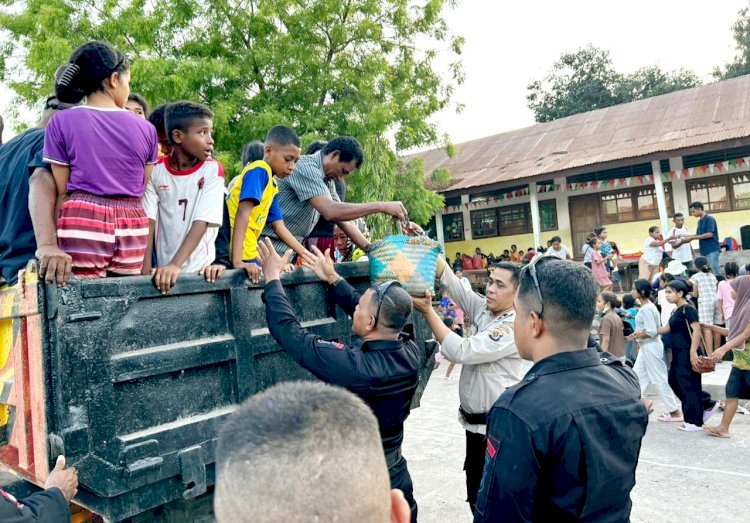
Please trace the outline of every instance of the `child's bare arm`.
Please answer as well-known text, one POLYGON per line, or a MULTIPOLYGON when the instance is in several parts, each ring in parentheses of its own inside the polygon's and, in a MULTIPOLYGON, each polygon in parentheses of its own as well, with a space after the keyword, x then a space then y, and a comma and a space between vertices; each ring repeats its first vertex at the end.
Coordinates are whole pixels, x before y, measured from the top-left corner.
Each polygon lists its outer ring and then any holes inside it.
POLYGON ((141 274, 146 275, 150 274, 152 267, 153 248, 154 244, 155 228, 155 221, 149 218, 149 233, 147 246, 146 251, 144 255, 143 266, 141 274))
POLYGON ((243 251, 245 238, 250 217, 254 207, 252 200, 244 200, 239 202, 234 222, 234 226, 231 233, 231 254, 232 266, 235 268, 241 268, 244 266, 243 261, 243 251))
POLYGON ((63 202, 64 202, 67 197, 67 187, 70 176, 70 169, 68 166, 64 166, 52 164, 52 172, 55 182, 57 193, 55 212, 55 217, 57 217, 63 202))
POLYGON ((271 225, 278 238, 284 242, 288 246, 299 256, 304 259, 309 257, 310 253, 296 238, 286 227, 283 220, 273 221, 271 225))
POLYGON ((169 264, 163 267, 158 267, 154 275, 154 282, 157 288, 164 294, 168 293, 174 286, 185 262, 198 245, 200 241, 203 237, 208 227, 208 223, 200 220, 194 220, 185 239, 169 264))

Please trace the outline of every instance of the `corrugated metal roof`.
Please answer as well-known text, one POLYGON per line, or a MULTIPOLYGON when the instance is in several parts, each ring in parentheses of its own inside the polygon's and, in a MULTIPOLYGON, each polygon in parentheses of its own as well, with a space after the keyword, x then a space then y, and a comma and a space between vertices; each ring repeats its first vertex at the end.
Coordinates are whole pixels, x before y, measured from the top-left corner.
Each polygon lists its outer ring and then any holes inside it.
POLYGON ((750 75, 576 115, 464 143, 457 146, 458 154, 452 159, 441 149, 410 155, 424 158, 428 174, 436 167, 445 167, 452 172, 452 184, 440 192, 463 190, 544 175, 552 176, 591 165, 592 172, 600 164, 750 137, 750 75))

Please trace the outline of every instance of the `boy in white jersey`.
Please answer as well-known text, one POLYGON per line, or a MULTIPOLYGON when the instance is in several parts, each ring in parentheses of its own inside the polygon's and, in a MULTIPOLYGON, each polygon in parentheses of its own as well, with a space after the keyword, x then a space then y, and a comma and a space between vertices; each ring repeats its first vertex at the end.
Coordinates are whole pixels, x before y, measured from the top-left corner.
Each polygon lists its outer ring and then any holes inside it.
MULTIPOLYGON (((211 136, 213 114, 207 107, 186 101, 169 104, 165 113, 165 125, 172 148, 170 155, 162 157, 157 164, 147 185, 143 201, 150 227, 149 243, 144 260, 143 274, 154 273, 154 285, 164 294, 171 290, 181 272, 201 272, 215 260, 215 240, 222 222, 224 190, 224 174, 222 165, 211 157, 214 142, 211 136), (155 243, 156 247, 157 268, 152 272, 151 263, 155 243)), ((222 270, 208 272, 212 281, 222 270)))

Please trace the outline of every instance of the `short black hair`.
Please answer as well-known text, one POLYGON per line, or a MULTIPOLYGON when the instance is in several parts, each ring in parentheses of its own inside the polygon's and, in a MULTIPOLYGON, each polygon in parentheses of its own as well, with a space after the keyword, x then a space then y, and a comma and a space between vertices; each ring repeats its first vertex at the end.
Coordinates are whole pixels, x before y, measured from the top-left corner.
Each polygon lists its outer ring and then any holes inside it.
POLYGON ((511 279, 515 288, 518 288, 522 267, 519 263, 505 261, 495 262, 491 264, 491 270, 498 269, 505 270, 511 273, 511 279))
POLYGON ((678 219, 676 218, 684 217, 683 213, 679 212, 677 212, 673 215, 673 219, 678 219))
POLYGON ((625 294, 622 299, 622 303, 624 308, 629 309, 634 307, 635 305, 635 298, 631 295, 633 294, 625 294))
POLYGON ((690 204, 690 208, 693 209, 699 209, 703 210, 704 208, 703 204, 699 201, 695 201, 690 204))
POLYGON ((598 236, 608 228, 601 226, 603 227, 598 227, 594 229, 594 233, 598 236))
MULTIPOLYGON (((595 313, 597 293, 597 286, 591 271, 582 264, 553 257, 544 257, 536 262, 535 269, 544 305, 544 316, 545 324, 551 331, 575 335, 588 332, 591 327, 595 313)), ((526 301, 532 298, 537 304, 537 311, 541 310, 541 305, 531 271, 527 266, 523 271, 517 295, 519 299, 526 301)))
POLYGON ((364 161, 364 153, 360 144, 355 138, 348 136, 343 136, 332 139, 322 150, 322 154, 327 155, 339 150, 339 158, 341 162, 348 163, 354 160, 357 168, 360 168, 364 161))
POLYGON ((157 133, 162 134, 166 134, 165 119, 165 114, 168 104, 162 104, 153 109, 147 120, 156 128, 157 133))
POLYGON ((167 105, 165 112, 165 127, 169 141, 173 144, 173 132, 176 130, 187 132, 190 126, 194 121, 202 118, 209 119, 213 119, 213 114, 209 108, 203 105, 188 101, 178 101, 167 105))
POLYGON ((561 237, 557 236, 553 236, 550 240, 551 243, 560 242, 562 242, 561 237))
POLYGON ((446 327, 451 328, 454 324, 455 319, 449 316, 446 316, 442 318, 443 323, 446 327))
POLYGON ((315 140, 306 148, 304 155, 311 155, 316 153, 324 149, 328 142, 324 140, 315 140))
POLYGON ((650 226, 648 230, 649 234, 650 234, 658 230, 660 228, 657 226, 650 226))
POLYGON ((263 159, 265 155, 264 146, 263 142, 256 140, 257 141, 248 142, 243 145, 241 153, 241 163, 243 167, 253 162, 258 161, 263 159))
POLYGON ((271 128, 265 136, 265 144, 271 144, 281 146, 281 147, 291 145, 300 147, 300 140, 295 130, 289 127, 280 125, 271 128))
MULTIPOLYGON (((378 320, 378 324, 396 331, 401 331, 408 322, 412 312, 412 301, 410 296, 406 290, 399 285, 391 285, 387 290, 383 297, 378 320)), ((381 284, 376 283, 371 286, 373 292, 371 302, 371 308, 374 315, 378 305, 377 289, 381 284)))
POLYGON ((70 103, 79 103, 85 96, 103 89, 103 81, 115 72, 121 73, 129 69, 129 63, 125 55, 110 44, 102 41, 89 41, 76 48, 69 58, 68 63, 58 69, 55 74, 55 94, 61 102, 70 103))
POLYGON ((146 118, 148 119, 151 113, 150 105, 146 99, 141 94, 137 93, 131 92, 128 97, 128 101, 134 101, 140 105, 143 111, 146 118))

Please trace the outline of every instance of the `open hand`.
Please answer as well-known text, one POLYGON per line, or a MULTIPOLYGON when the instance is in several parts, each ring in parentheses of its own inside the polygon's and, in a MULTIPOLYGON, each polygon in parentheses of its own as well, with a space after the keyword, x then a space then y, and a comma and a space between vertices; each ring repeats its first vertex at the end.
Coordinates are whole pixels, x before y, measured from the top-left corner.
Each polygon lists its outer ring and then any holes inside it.
POLYGON ((303 259, 303 266, 310 269, 323 281, 333 284, 339 277, 335 270, 330 254, 330 249, 327 249, 324 254, 316 246, 312 246, 312 251, 310 259, 303 259))
POLYGON ((411 296, 414 308, 418 311, 424 315, 428 314, 431 311, 435 311, 432 307, 432 296, 429 290, 426 290, 424 296, 425 297, 417 297, 411 296))
POLYGON ((204 275, 207 282, 213 283, 222 276, 226 269, 224 265, 218 264, 213 264, 202 267, 199 273, 200 275, 204 275))
POLYGON ((280 278, 280 273, 288 264, 293 252, 292 250, 287 250, 282 257, 279 256, 269 238, 265 238, 258 242, 258 256, 267 282, 280 278))
POLYGON ((39 275, 48 285, 56 280, 58 288, 66 285, 72 272, 72 257, 63 251, 56 245, 44 245, 38 247, 34 256, 40 261, 39 271, 39 275))
POLYGON ((77 471, 74 467, 66 468, 66 461, 64 456, 60 455, 57 459, 55 466, 48 477, 44 487, 45 489, 58 488, 62 493, 66 501, 70 502, 78 491, 78 480, 77 471))

